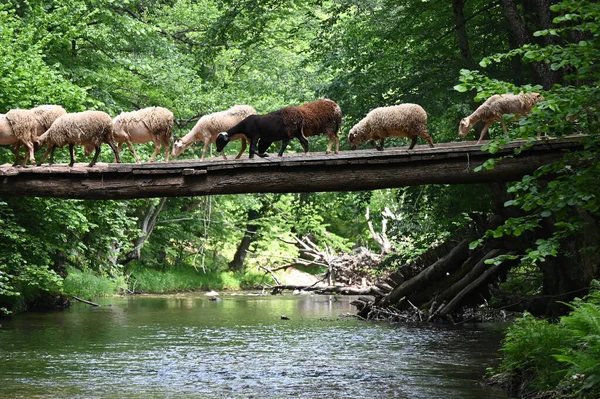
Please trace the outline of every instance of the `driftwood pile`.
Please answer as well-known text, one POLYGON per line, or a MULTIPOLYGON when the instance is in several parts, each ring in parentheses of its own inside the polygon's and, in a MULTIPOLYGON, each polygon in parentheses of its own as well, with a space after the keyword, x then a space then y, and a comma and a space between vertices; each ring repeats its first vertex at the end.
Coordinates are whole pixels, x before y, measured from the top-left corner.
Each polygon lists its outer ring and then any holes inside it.
POLYGON ((498 225, 501 221, 501 217, 495 216, 488 219, 477 215, 472 215, 474 222, 455 233, 452 238, 426 252, 413 262, 399 266, 392 272, 383 272, 382 256, 362 248, 351 254, 332 255, 329 250, 321 250, 308 239, 297 240, 302 249, 302 257, 284 266, 311 265, 327 266, 327 271, 318 282, 310 286, 278 285, 271 287, 273 295, 284 290, 301 290, 324 294, 336 293, 359 296, 351 303, 358 308, 358 316, 368 320, 413 321, 448 321, 456 323, 468 320, 502 319, 506 313, 485 314, 484 306, 491 296, 490 292, 504 279, 509 268, 514 264, 510 261, 491 263, 486 261, 502 254, 511 254, 501 240, 491 240, 479 248, 470 249, 469 244, 480 237, 485 231, 498 225))
POLYGON ((330 248, 320 248, 307 237, 301 239, 296 237, 296 243, 302 255, 290 262, 272 269, 262 268, 266 273, 271 274, 277 285, 270 287, 272 294, 278 294, 285 290, 294 290, 314 292, 319 294, 336 293, 348 295, 379 295, 384 294, 378 288, 375 283, 382 256, 374 253, 363 247, 357 249, 351 254, 333 254, 330 248), (326 268, 326 272, 320 276, 320 280, 313 284, 301 286, 281 284, 273 272, 290 267, 296 267, 307 268, 318 267, 322 269, 326 268))

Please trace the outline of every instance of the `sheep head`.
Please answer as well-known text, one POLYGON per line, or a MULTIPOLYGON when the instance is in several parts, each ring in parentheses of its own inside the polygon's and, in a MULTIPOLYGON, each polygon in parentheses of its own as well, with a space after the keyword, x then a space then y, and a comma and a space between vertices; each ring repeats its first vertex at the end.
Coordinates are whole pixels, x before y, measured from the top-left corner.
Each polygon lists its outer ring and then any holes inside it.
POLYGON ((216 146, 216 151, 218 152, 222 152, 224 148, 230 140, 229 136, 226 132, 222 132, 218 134, 218 135, 215 142, 216 146))
POLYGON ((471 129, 471 123, 469 118, 468 117, 462 119, 459 124, 459 128, 458 133, 459 138, 463 138, 468 134, 471 129))
POLYGON ((46 131, 46 132, 39 136, 38 136, 36 140, 38 144, 40 147, 44 145, 48 139, 48 131, 46 131))
POLYGON ((95 151, 95 146, 92 144, 86 144, 84 147, 85 156, 88 157, 95 151))
POLYGON ((350 143, 351 147, 352 150, 356 150, 357 146, 361 143, 358 133, 353 130, 355 129, 351 129, 348 136, 348 139, 350 143))
POLYGON ((173 146, 172 152, 172 156, 175 158, 179 156, 186 148, 181 139, 177 140, 176 140, 173 146))

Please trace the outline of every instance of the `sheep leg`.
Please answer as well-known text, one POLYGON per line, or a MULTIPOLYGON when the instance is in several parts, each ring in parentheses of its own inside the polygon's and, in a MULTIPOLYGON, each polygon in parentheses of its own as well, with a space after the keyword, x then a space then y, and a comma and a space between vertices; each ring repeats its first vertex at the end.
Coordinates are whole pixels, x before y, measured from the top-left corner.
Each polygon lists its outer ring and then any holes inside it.
POLYGON ((17 166, 19 164, 20 156, 20 146, 21 142, 19 141, 17 141, 12 147, 12 151, 15 156, 15 161, 13 164, 13 166, 17 166))
MULTIPOLYGON (((29 162, 33 165, 35 164, 34 149, 33 143, 31 142, 25 142, 24 145, 27 149, 29 153, 29 162)), ((28 158, 24 157, 24 167, 27 163, 27 159, 28 158)))
POLYGON ((308 141, 304 135, 302 134, 301 133, 298 137, 299 140, 303 148, 305 153, 307 153, 309 150, 309 146, 308 141))
MULTIPOLYGON (((201 162, 205 157, 205 156, 207 149, 209 145, 208 140, 205 140, 201 156, 201 162)), ((224 151, 223 154, 224 156, 224 151)))
POLYGON ((264 138, 261 138, 258 143, 258 152, 261 157, 267 157, 268 155, 266 152, 272 143, 272 141, 265 140, 264 138))
MULTIPOLYGON (((92 160, 89 165, 89 167, 93 167, 95 164, 99 155, 101 148, 101 146, 100 145, 96 145, 95 148, 95 152, 92 160)), ((114 147, 114 144, 113 145, 114 147)), ((115 153, 116 155, 116 152, 115 153)))
MULTIPOLYGON (((282 141, 282 144, 280 152, 278 154, 279 158, 280 157, 283 155, 284 151, 286 148, 289 142, 289 138, 288 137, 284 137, 282 141)), ((261 155, 260 153, 259 156, 261 155)))
MULTIPOLYGON (((120 154, 116 146, 110 141, 107 142, 107 143, 111 148, 113 151, 115 155, 115 159, 116 163, 121 163, 120 156, 120 154)), ((100 150, 100 146, 97 147, 97 152, 95 156, 96 159, 100 150)), ((138 160, 139 163, 139 159, 133 150, 133 147, 130 148, 138 160)), ((94 162, 95 164, 95 160, 94 158, 94 162)))
MULTIPOLYGON (((71 167, 74 165, 75 161, 74 146, 73 144, 69 144, 70 160, 69 167, 71 167)), ((97 152, 94 157, 94 161, 93 161, 94 163, 97 156, 97 152)), ((97 149, 99 148, 97 147, 96 147, 97 149)))
POLYGON ((334 142, 336 143, 336 147, 335 151, 336 155, 339 151, 339 136, 338 138, 337 134, 332 134, 330 135, 329 136, 329 142, 326 150, 326 154, 329 154, 331 151, 332 146, 334 142))
POLYGON ((251 159, 255 156, 253 155, 258 153, 257 149, 258 137, 255 137, 251 139, 251 140, 249 152, 249 158, 251 158, 251 159))
POLYGON ((425 131, 419 136, 427 142, 430 148, 434 148, 434 147, 431 136, 426 132, 428 131, 425 131))
POLYGON ((160 142, 156 141, 155 142, 155 148, 154 152, 151 157, 150 156, 149 162, 153 162, 155 158, 159 152, 161 148, 161 146, 160 142))
POLYGON ((417 142, 418 138, 417 136, 413 136, 411 140, 411 143, 409 147, 409 150, 412 150, 415 146, 417 142))
POLYGON ((162 138, 163 144, 165 147, 165 162, 169 162, 169 158, 171 150, 171 144, 168 137, 164 137, 164 135, 162 138))
POLYGON ((481 132, 479 139, 477 142, 477 144, 479 144, 487 132, 490 126, 494 121, 492 120, 487 122, 486 123, 484 127, 481 132))
MULTIPOLYGON (((127 142, 128 147, 134 156, 134 159, 135 157, 137 163, 141 163, 141 160, 135 151, 132 143, 129 139, 127 142)), ((120 155, 121 147, 121 142, 117 148, 119 153, 120 155)), ((116 157, 115 160, 116 162, 116 157)))
POLYGON ((241 156, 245 151, 247 147, 247 141, 245 137, 242 137, 241 140, 241 146, 242 146, 240 151, 236 157, 235 159, 239 159, 241 156))
MULTIPOLYGON (((376 149, 379 151, 383 151, 384 147, 384 143, 385 139, 384 138, 380 138, 379 141, 379 145, 376 146, 376 149)), ((412 146, 409 148, 412 149, 412 146)))
POLYGON ((55 149, 58 147, 54 146, 53 145, 51 152, 50 151, 50 156, 49 165, 53 165, 54 163, 54 157, 55 149))
POLYGON ((51 151, 53 147, 52 145, 48 145, 48 146, 42 157, 37 163, 36 165, 39 166, 46 160, 51 151))

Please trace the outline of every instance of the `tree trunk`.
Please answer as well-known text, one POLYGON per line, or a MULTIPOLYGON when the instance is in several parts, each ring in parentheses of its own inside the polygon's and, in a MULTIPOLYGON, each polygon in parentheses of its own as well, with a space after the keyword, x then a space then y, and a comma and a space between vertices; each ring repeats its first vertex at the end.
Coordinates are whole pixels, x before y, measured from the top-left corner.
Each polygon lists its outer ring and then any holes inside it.
MULTIPOLYGON (((526 44, 532 42, 532 35, 528 30, 524 21, 514 0, 502 0, 504 11, 504 15, 508 25, 509 38, 509 42, 513 48, 521 47, 526 44)), ((551 17, 549 7, 549 0, 536 0, 534 6, 531 11, 532 17, 535 16, 536 25, 534 30, 545 29, 550 26, 551 17)), ((558 82, 559 76, 551 70, 550 65, 545 63, 533 62, 532 67, 537 77, 537 81, 547 90, 551 88, 554 83, 558 82)), ((519 65, 515 71, 518 74, 521 70, 522 66, 519 59, 519 65)))
POLYGON ((259 227, 259 225, 253 222, 260 217, 260 213, 254 209, 250 208, 248 211, 248 216, 246 229, 243 237, 240 243, 232 260, 228 265, 230 270, 235 271, 239 271, 243 270, 244 264, 245 259, 249 248, 259 227))
POLYGON ((452 0, 453 13, 458 42, 459 47, 462 57, 470 63, 472 62, 472 57, 469 44, 466 26, 466 22, 464 14, 464 7, 466 0, 452 0))
POLYGON ((150 237, 155 226, 159 215, 163 208, 167 198, 161 198, 158 204, 156 206, 153 199, 148 200, 148 206, 146 209, 144 216, 140 221, 140 228, 142 235, 135 240, 133 249, 125 255, 125 257, 119 260, 118 263, 125 265, 133 260, 140 259, 141 255, 141 249, 145 243, 150 237))

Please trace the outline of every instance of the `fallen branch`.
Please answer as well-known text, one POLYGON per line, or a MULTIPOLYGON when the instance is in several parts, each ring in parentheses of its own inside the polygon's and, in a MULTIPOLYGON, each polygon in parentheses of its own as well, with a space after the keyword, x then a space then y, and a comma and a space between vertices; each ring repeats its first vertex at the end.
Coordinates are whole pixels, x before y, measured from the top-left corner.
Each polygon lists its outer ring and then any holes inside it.
POLYGON ((101 305, 98 304, 90 301, 85 300, 75 296, 71 296, 74 297, 72 298, 80 302, 96 307, 100 307, 101 305))

